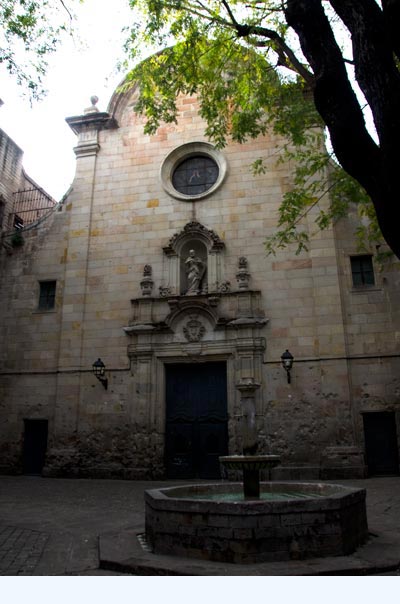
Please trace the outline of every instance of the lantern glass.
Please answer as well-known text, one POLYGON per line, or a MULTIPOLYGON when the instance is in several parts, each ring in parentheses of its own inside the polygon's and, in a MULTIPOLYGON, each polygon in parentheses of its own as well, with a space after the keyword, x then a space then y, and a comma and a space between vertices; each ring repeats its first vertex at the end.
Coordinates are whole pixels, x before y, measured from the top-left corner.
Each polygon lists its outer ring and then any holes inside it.
POLYGON ((283 367, 286 369, 291 369, 293 365, 294 356, 286 349, 286 351, 281 355, 281 359, 283 367))
POLYGON ((101 359, 99 358, 94 362, 92 367, 93 369, 93 373, 97 376, 104 376, 105 372, 105 366, 101 359))

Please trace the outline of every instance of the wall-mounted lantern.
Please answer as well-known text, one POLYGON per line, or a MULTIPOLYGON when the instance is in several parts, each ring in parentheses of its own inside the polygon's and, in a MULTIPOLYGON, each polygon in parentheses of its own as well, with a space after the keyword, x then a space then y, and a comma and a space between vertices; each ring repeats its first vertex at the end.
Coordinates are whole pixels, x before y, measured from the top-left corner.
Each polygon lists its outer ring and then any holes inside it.
POLYGON ((293 355, 286 348, 286 350, 281 356, 282 365, 285 370, 287 374, 287 380, 289 384, 291 383, 291 379, 290 372, 292 368, 294 359, 293 355))
POLYGON ((106 369, 105 365, 102 360, 99 358, 94 362, 92 366, 93 373, 102 384, 105 389, 107 390, 108 386, 108 380, 105 376, 105 369, 106 369))

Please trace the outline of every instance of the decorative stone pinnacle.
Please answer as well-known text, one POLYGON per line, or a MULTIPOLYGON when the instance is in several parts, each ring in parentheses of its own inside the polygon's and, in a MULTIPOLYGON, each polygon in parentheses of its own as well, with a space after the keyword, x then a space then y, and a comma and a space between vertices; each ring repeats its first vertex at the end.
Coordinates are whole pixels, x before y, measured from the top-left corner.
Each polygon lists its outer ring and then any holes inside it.
POLYGON ((148 264, 144 266, 143 271, 143 278, 140 282, 140 286, 142 291, 142 296, 147 297, 151 296, 152 291, 154 284, 154 283, 152 279, 152 269, 151 265, 148 265, 148 264))
POLYGON ((99 112, 99 110, 96 106, 99 100, 97 96, 94 95, 90 97, 91 106, 87 108, 84 110, 84 114, 95 113, 99 112))
POLYGON ((248 289, 249 285, 250 276, 251 276, 247 269, 248 267, 248 261, 246 257, 242 256, 238 258, 238 272, 236 273, 236 277, 238 284, 239 289, 248 289))
POLYGON ((145 265, 143 271, 143 276, 151 276, 152 274, 152 269, 151 265, 145 265))

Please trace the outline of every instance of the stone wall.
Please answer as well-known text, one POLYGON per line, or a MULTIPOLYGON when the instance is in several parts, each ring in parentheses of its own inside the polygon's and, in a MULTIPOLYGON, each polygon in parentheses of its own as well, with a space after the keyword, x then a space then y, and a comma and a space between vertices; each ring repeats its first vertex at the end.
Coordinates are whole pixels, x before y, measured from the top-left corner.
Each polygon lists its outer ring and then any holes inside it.
POLYGON ((4 344, 1 357, 2 387, 0 441, 7 454, 5 464, 16 470, 21 467, 23 418, 43 417, 49 420, 48 454, 45 471, 49 474, 97 475, 139 478, 164 475, 165 392, 163 379, 165 362, 197 362, 222 359, 228 366, 229 453, 240 452, 237 416, 240 412, 235 383, 249 373, 262 383, 257 398, 257 421, 261 450, 280 454, 289 473, 313 472, 316 477, 329 466, 343 476, 342 465, 356 475, 364 474, 362 412, 371 407, 399 412, 399 274, 395 263, 377 274, 377 288, 353 292, 348 258, 356 249, 352 235, 355 222, 353 217, 324 232, 316 232, 312 214, 303 223, 312 236, 309 251, 296 256, 292 247, 266 258, 262 242, 276 227, 278 205, 292 178, 292 165, 276 163, 277 147, 283 142, 271 134, 242 145, 231 143, 221 152, 228 166, 224 182, 214 193, 196 201, 184 201, 167 193, 159 176, 165 158, 182 144, 206 142, 194 98, 180 98, 178 124, 162 125, 154 136, 143 135, 143 121, 132 112, 135 91, 113 96, 108 113, 94 110, 67 120, 77 135, 77 169, 72 189, 62 206, 25 236, 25 245, 8 256, 2 251, 1 333, 4 344), (163 249, 193 221, 217 235, 220 251, 210 250, 220 282, 209 287, 230 283, 229 294, 216 293, 220 300, 236 300, 238 257, 247 257, 250 292, 259 292, 260 308, 251 314, 252 324, 222 322, 240 318, 240 312, 220 301, 215 316, 198 301, 196 311, 207 332, 197 346, 187 342, 182 331, 189 307, 165 329, 176 291, 164 296, 171 284, 171 255, 163 249), (147 327, 138 325, 133 301, 142 299, 143 266, 151 265, 153 309, 147 327), (38 312, 38 283, 47 279, 57 281, 55 309, 38 312), (107 366, 108 390, 92 375, 91 366, 99 356, 107 366), (287 348, 296 357, 289 385, 279 357, 287 348), (266 174, 251 175, 251 162, 263 155, 267 169, 266 174))
POLYGON ((146 509, 146 538, 154 553, 240 564, 251 564, 269 561, 301 559, 329 556, 348 555, 365 542, 368 536, 365 502, 365 490, 342 487, 336 485, 268 482, 262 484, 262 495, 261 499, 245 500, 237 485, 231 484, 184 487, 148 490, 145 495, 146 509))

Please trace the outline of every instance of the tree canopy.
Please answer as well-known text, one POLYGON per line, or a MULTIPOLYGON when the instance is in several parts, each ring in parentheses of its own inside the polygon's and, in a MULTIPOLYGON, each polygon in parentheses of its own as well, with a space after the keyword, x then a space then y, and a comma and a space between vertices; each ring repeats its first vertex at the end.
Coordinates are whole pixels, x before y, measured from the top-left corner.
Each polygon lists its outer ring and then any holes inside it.
MULTIPOLYGON (((43 78, 47 69, 47 58, 57 47, 63 34, 68 31, 73 17, 66 1, 62 0, 2 0, 0 4, 0 66, 13 76, 28 94, 31 99, 39 99, 44 93, 43 78)), ((70 4, 78 0, 70 0, 70 4)))
MULTIPOLYGON (((296 159, 295 188, 284 197, 280 210, 279 229, 267 243, 269 252, 295 240, 299 250, 307 245, 307 234, 301 230, 301 219, 309 208, 318 204, 322 184, 330 193, 330 206, 320 210, 317 221, 321 228, 348 211, 348 200, 358 203, 360 214, 368 217, 369 240, 379 240, 379 227, 389 247, 400 259, 399 214, 397 166, 400 132, 400 39, 397 32, 400 19, 400 0, 394 0, 183 0, 128 0, 137 15, 126 45, 130 57, 137 59, 143 49, 160 50, 130 72, 127 83, 141 80, 140 95, 136 109, 147 117, 146 132, 154 132, 161 121, 176 121, 176 98, 179 93, 196 94, 200 104, 200 112, 206 123, 206 134, 218 146, 226 145, 228 137, 240 142, 264 133, 270 128, 287 138, 289 144, 282 149, 283 156, 296 159), (321 126, 327 126, 336 164, 323 146, 321 126), (370 111, 375 131, 372 135, 365 121, 365 109, 370 111)), ((253 167, 257 172, 264 169, 261 157, 253 167)))

